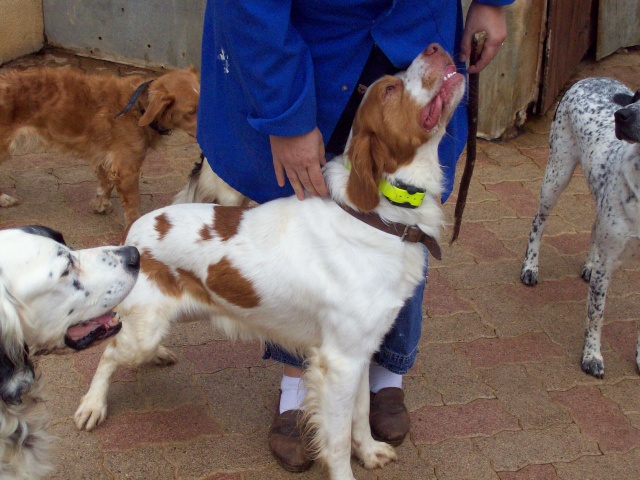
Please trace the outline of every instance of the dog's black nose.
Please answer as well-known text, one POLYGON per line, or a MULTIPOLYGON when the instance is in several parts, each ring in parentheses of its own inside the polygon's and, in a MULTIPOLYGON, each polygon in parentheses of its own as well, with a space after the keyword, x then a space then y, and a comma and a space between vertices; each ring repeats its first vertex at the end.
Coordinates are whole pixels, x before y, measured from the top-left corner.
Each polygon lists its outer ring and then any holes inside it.
POLYGON ((130 271, 134 272, 138 272, 140 267, 140 256, 139 252, 137 248, 132 246, 125 246, 121 248, 119 253, 123 258, 125 264, 130 271))
POLYGON ((614 113, 614 115, 616 122, 621 123, 628 123, 631 119, 633 115, 630 109, 623 108, 618 110, 614 113))

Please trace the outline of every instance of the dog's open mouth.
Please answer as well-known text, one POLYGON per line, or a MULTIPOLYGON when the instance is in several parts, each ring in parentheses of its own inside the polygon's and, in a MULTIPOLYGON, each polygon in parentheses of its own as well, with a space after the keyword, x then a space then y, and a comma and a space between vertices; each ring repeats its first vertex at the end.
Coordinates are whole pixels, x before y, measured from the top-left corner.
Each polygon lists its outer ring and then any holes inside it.
POLYGON ((453 85, 458 83, 458 77, 462 77, 458 73, 455 65, 451 64, 446 66, 444 73, 444 80, 439 91, 431 101, 426 106, 423 110, 420 121, 423 128, 428 131, 432 129, 437 125, 444 110, 450 99, 453 85))
POLYGON ((65 336, 65 344, 69 347, 76 350, 81 350, 86 348, 95 341, 102 340, 118 333, 122 326, 118 315, 115 312, 111 311, 103 315, 90 320, 80 323, 69 328, 65 336))

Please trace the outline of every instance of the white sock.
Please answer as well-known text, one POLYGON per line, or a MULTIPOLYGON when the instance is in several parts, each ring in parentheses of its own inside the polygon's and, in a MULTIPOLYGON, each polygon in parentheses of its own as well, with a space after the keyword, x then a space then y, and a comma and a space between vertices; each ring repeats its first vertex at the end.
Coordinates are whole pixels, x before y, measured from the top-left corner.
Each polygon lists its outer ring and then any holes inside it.
POLYGON ((289 410, 296 410, 301 409, 302 403, 306 395, 307 390, 304 385, 303 378, 291 377, 284 374, 281 381, 281 395, 280 399, 279 412, 282 413, 289 410))
POLYGON ((369 373, 370 391, 376 393, 383 388, 391 387, 402 388, 402 384, 403 376, 392 372, 376 363, 372 362, 370 365, 369 373))

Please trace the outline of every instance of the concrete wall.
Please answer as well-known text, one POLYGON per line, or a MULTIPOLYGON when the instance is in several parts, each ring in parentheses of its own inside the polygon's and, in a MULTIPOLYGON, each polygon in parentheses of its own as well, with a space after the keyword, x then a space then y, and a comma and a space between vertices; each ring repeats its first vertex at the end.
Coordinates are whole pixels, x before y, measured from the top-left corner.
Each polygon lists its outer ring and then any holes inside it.
POLYGON ((142 66, 159 66, 182 67, 194 65, 199 69, 205 0, 146 0, 142 1, 110 0, 43 0, 45 27, 48 44, 69 49, 83 55, 142 66))
POLYGON ((40 50, 44 44, 44 30, 42 4, 42 0, 0 0, 0 65, 17 57, 40 50))

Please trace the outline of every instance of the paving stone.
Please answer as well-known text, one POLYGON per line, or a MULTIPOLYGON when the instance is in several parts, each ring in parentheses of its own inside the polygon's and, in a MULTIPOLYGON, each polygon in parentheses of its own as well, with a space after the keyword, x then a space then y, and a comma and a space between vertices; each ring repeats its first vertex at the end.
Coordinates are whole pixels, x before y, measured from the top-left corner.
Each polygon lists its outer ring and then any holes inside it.
POLYGON ((525 365, 527 372, 541 382, 547 391, 563 391, 579 385, 593 385, 601 384, 602 381, 582 372, 579 361, 580 355, 573 357, 564 356, 560 357, 553 357, 538 363, 530 363, 525 365))
POLYGON ((489 262, 493 262, 501 260, 506 260, 514 258, 513 253, 507 250, 497 236, 487 229, 483 224, 474 222, 467 222, 464 226, 464 235, 462 235, 462 229, 458 241, 463 248, 470 252, 479 263, 489 262))
POLYGON ((225 433, 233 433, 246 434, 262 427, 270 425, 274 412, 270 407, 273 399, 278 399, 278 392, 282 370, 280 365, 276 365, 272 368, 228 368, 213 374, 196 375, 197 382, 207 396, 211 414, 220 422, 225 433))
POLYGON ((53 425, 50 429, 51 434, 55 436, 51 458, 56 466, 56 470, 49 478, 53 480, 111 480, 112 476, 105 467, 103 463, 103 456, 100 450, 99 439, 95 434, 77 431, 72 420, 53 425))
POLYGON ((565 392, 552 392, 554 400, 565 407, 570 413, 575 422, 579 425, 582 433, 597 441, 602 452, 614 452, 623 453, 640 446, 640 430, 631 426, 629 421, 624 415, 617 404, 603 396, 597 387, 579 386, 565 392))
POLYGON ((411 413, 412 431, 411 437, 414 444, 418 445, 427 444, 436 444, 451 438, 461 438, 477 436, 488 436, 504 430, 516 430, 520 428, 517 419, 505 411, 501 402, 495 399, 481 399, 465 405, 428 406, 411 413))
POLYGON ((124 452, 105 452, 104 466, 117 479, 134 479, 172 480, 175 478, 174 473, 174 468, 163 456, 164 447, 152 446, 146 446, 142 447, 136 447, 124 452), (152 457, 154 461, 149 461, 152 457))
POLYGON ((481 339, 465 344, 457 344, 456 352, 468 358, 475 368, 484 368, 506 363, 518 363, 542 361, 553 356, 559 356, 563 354, 561 349, 550 341, 548 336, 542 333, 530 333, 518 337, 490 339, 481 339))
POLYGON ((469 312, 473 311, 472 305, 460 298, 456 290, 452 288, 448 281, 436 270, 431 270, 428 275, 427 286, 425 292, 424 304, 430 316, 434 316, 451 315, 460 312, 469 312))
POLYGON ((119 415, 112 417, 94 432, 100 440, 105 451, 123 451, 138 445, 154 443, 184 441, 196 438, 200 436, 218 434, 222 433, 219 423, 209 416, 207 406, 199 405, 187 405, 171 411, 154 411, 143 413, 131 413, 119 415))
POLYGON ((495 390, 497 398, 501 401, 504 406, 505 411, 517 418, 521 429, 541 429, 556 424, 571 423, 571 419, 565 410, 555 403, 544 388, 542 382, 527 374, 524 367, 516 365, 502 365, 495 368, 486 370, 481 373, 483 380, 495 390))
POLYGON ((635 365, 636 359, 636 344, 638 339, 636 321, 620 321, 606 324, 603 328, 602 339, 610 344, 615 351, 626 361, 635 365))
POLYGON ((493 328, 489 325, 483 323, 481 317, 475 313, 460 313, 448 316, 436 316, 425 318, 423 322, 422 337, 427 343, 443 343, 468 342, 480 338, 488 338, 496 336, 493 328))
POLYGON ((515 301, 510 297, 504 285, 491 285, 473 289, 463 294, 474 304, 484 323, 492 327, 495 332, 495 336, 503 336, 514 337, 533 332, 542 332, 536 312, 530 308, 515 301))
POLYGON ((548 160, 549 152, 549 145, 543 146, 534 146, 530 148, 525 149, 521 149, 521 153, 531 159, 537 166, 540 170, 544 171, 548 160))
POLYGON ((195 373, 213 373, 226 368, 247 368, 255 366, 264 367, 274 362, 262 360, 264 349, 258 341, 247 342, 243 341, 217 340, 202 345, 188 346, 183 347, 184 356, 195 366, 195 373))
POLYGON ((513 257, 513 260, 482 263, 478 264, 468 264, 458 265, 456 268, 439 270, 445 279, 459 291, 464 290, 470 290, 493 285, 514 284, 519 278, 519 274, 521 267, 521 260, 513 257))
POLYGON ((588 287, 586 283, 580 278, 565 278, 554 281, 543 281, 534 287, 527 286, 520 283, 515 284, 505 287, 510 297, 523 304, 532 307, 538 306, 551 303, 574 301, 583 301, 586 299, 588 287))
POLYGON ((444 344, 431 344, 422 348, 414 367, 419 369, 431 388, 442 395, 442 399, 445 404, 465 404, 480 398, 496 398, 491 388, 482 382, 477 373, 462 356, 455 354, 452 345, 444 344))
MULTIPOLYGON (((165 456, 169 462, 177 467, 177 478, 197 478, 205 477, 217 472, 238 471, 263 468, 275 461, 269 452, 266 435, 266 429, 247 436, 241 435, 203 436, 191 442, 169 443, 165 451, 165 456)), ((165 442, 172 442, 169 438, 165 442)))
POLYGON ((473 440, 475 444, 479 449, 489 460, 496 471, 516 471, 530 464, 541 464, 573 461, 585 455, 596 455, 600 454, 597 444, 586 436, 581 434, 577 425, 560 424, 541 430, 505 431, 490 437, 479 437, 473 440))
POLYGON ((498 195, 503 203, 513 210, 519 217, 530 218, 536 213, 538 205, 538 201, 534 198, 529 190, 525 188, 521 182, 504 182, 495 184, 486 184, 487 190, 498 195))
POLYGON ((490 222, 508 218, 516 218, 515 212, 497 200, 494 201, 488 200, 480 202, 471 202, 466 205, 459 238, 465 238, 472 235, 471 231, 467 233, 468 225, 473 223, 484 222, 490 222))
POLYGON ((522 254, 523 257, 528 239, 532 221, 532 217, 530 218, 505 218, 483 223, 484 227, 495 235, 503 244, 506 248, 505 240, 518 239, 524 240, 521 242, 523 246, 517 249, 518 255, 522 254))
POLYGON ((617 403, 624 414, 628 417, 628 414, 640 414, 640 377, 635 379, 627 379, 612 385, 606 384, 599 387, 603 395, 607 398, 617 403))
POLYGON ((152 409, 173 410, 183 405, 192 404, 206 405, 206 396, 197 383, 195 376, 195 370, 192 364, 178 354, 178 361, 175 365, 161 366, 149 364, 140 367, 138 376, 139 382, 138 386, 140 394, 144 397, 146 406, 152 409))
POLYGON ((630 480, 640 478, 640 451, 636 449, 624 454, 614 454, 585 456, 570 463, 555 463, 554 465, 559 476, 563 480, 603 480, 607 479, 616 480, 630 480))
POLYGON ((545 464, 541 465, 530 465, 516 472, 497 472, 501 480, 562 480, 558 476, 554 467, 549 464, 545 464))
POLYGON ((488 458, 480 453, 469 439, 450 439, 436 445, 425 445, 419 447, 421 457, 426 459, 430 464, 434 466, 436 475, 439 480, 496 480, 499 478, 495 472, 488 458))
POLYGON ((220 333, 215 331, 210 321, 204 320, 184 323, 173 324, 165 344, 169 346, 203 345, 214 340, 221 340, 227 338, 220 333))
POLYGON ((585 257, 589 246, 590 234, 584 233, 580 233, 578 234, 566 234, 555 236, 545 236, 544 241, 558 250, 562 254, 567 254, 571 255, 581 253, 583 253, 585 257))
POLYGON ((405 393, 405 404, 408 410, 411 412, 428 405, 443 405, 442 396, 436 391, 430 387, 428 381, 420 374, 415 374, 411 371, 403 377, 403 389, 405 393))
POLYGON ((543 177, 545 172, 527 158, 523 156, 522 164, 510 166, 508 169, 501 165, 492 165, 477 169, 474 173, 474 178, 479 182, 485 185, 492 183, 494 184, 506 181, 521 181, 530 180, 543 177))

